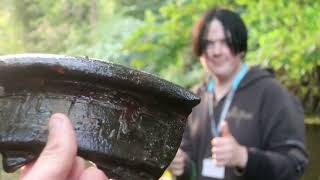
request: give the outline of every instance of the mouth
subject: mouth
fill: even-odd
[[[208,60],[208,64],[210,64],[214,66],[220,66],[226,63],[226,60],[223,58],[220,57],[216,58],[214,57]]]

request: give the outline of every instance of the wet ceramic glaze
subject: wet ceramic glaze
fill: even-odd
[[[5,171],[12,172],[23,165],[33,160],[38,156],[45,144],[48,133],[47,125],[49,117],[56,112],[66,113],[70,118],[75,128],[78,142],[78,154],[86,159],[95,163],[113,179],[158,179],[173,158],[179,146],[182,136],[187,117],[190,113],[193,107],[199,103],[199,98],[180,87],[150,74],[119,65],[86,58],[39,54],[22,54],[18,55],[0,56],[0,151],[3,156],[3,164]]]

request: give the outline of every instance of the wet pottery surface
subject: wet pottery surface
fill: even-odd
[[[76,131],[78,144],[78,154],[86,159],[95,163],[113,179],[158,179],[173,158],[180,144],[186,120],[193,107],[199,103],[200,99],[185,89],[150,74],[119,65],[86,58],[39,54],[22,54],[20,55],[0,56],[0,151],[3,157],[3,167],[6,172],[13,172],[18,168],[36,158],[46,143],[48,132],[47,125],[49,117],[56,112],[65,113],[70,117]]]

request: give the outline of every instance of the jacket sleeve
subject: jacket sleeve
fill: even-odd
[[[303,109],[301,105],[297,99],[289,94],[289,92],[276,81],[272,81],[265,90],[264,96],[259,115],[260,119],[260,129],[262,141],[262,149],[248,147],[248,160],[245,172],[246,179],[275,180],[296,180],[301,177],[308,162],[308,158],[305,146],[305,142],[304,138],[305,132]]]

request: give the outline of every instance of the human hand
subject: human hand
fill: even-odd
[[[75,131],[73,129],[71,122],[68,117],[63,114],[55,114],[50,117],[49,123],[49,132],[47,144],[36,161],[28,164],[24,167],[20,176],[20,180],[61,180],[87,180],[91,179],[98,180],[109,180],[102,171],[94,167],[86,168],[85,163],[83,159],[77,156],[77,147]]]
[[[247,163],[248,157],[248,153],[246,147],[243,146],[238,143],[229,130],[228,125],[225,121],[223,124],[222,122],[222,136],[213,138],[211,142],[212,146],[212,155],[213,161],[216,165],[221,166],[236,166],[241,168],[245,168]]]
[[[172,173],[175,176],[180,176],[184,173],[185,165],[186,167],[186,162],[188,158],[187,154],[182,150],[179,148],[177,152],[175,157],[171,163],[168,168]]]

